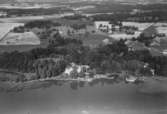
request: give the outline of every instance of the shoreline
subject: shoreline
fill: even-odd
[[[1,81],[0,86],[0,91],[13,92],[11,91],[16,92],[23,91],[28,89],[29,90],[41,88],[50,86],[54,83],[51,82],[62,83],[63,81],[63,84],[67,82],[81,82],[90,83],[96,80],[104,79],[108,80],[112,80],[116,82],[118,79],[120,82],[124,82],[126,83],[126,79],[120,76],[120,74],[119,73],[118,77],[111,76],[113,77],[108,77],[107,74],[97,74],[92,78],[88,77],[80,78],[73,78],[69,76],[64,76],[63,74],[55,77],[54,77],[42,79],[32,80],[22,82],[8,81]],[[152,94],[167,93],[167,78],[165,77],[158,76],[154,77],[150,77],[144,76],[142,77],[137,77],[135,81],[131,81],[127,82],[127,84],[137,84],[138,90],[139,92],[147,94]],[[136,77],[135,75],[134,77]]]
[[[62,77],[62,75],[60,75],[60,76],[48,78],[42,79],[33,80],[22,82],[12,82],[15,83],[17,85],[18,84],[33,83],[38,82],[53,81],[70,81],[85,82],[91,82],[98,79],[103,79],[114,80],[114,78],[112,77],[110,78],[105,75],[97,76],[93,78],[76,78],[66,77]]]
[[[107,78],[107,76],[105,75],[97,76],[93,78],[75,78],[77,79],[71,78],[69,75],[69,77],[61,75],[58,76],[49,78],[42,79],[32,80],[22,82],[10,81],[0,81],[0,92],[1,90],[8,91],[16,91],[23,90],[28,88],[29,89],[34,88],[38,87],[36,88],[42,88],[46,83],[46,85],[50,85],[51,81],[70,82],[84,82],[89,83],[95,81],[93,80],[102,79],[111,79],[109,80],[113,79],[112,80],[115,78]]]

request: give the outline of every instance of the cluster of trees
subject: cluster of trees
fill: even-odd
[[[134,40],[136,40],[143,43],[147,46],[150,46],[151,42],[152,44],[153,39],[157,38],[154,36],[148,36],[150,37],[143,35],[145,34],[141,34],[137,39]]]
[[[49,39],[49,47],[57,47],[67,45],[73,43],[82,45],[82,42],[80,40],[68,38],[63,38],[59,33],[58,31],[57,33],[56,33],[51,37]]]
[[[59,23],[55,23],[51,21],[47,20],[39,20],[35,21],[31,21],[25,24],[25,28],[50,28],[52,26],[61,26],[61,24]]]
[[[23,33],[27,31],[30,31],[35,28],[41,29],[46,31],[44,31],[43,30],[43,36],[48,37],[49,35],[44,35],[45,34],[47,33],[50,34],[52,31],[49,29],[56,26],[57,28],[57,26],[61,26],[61,24],[56,22],[54,22],[47,20],[39,20],[35,21],[32,21],[28,22],[23,26],[14,27],[12,31],[11,29],[12,32],[19,33]]]
[[[54,77],[60,74],[65,71],[65,69],[67,65],[66,64],[66,60],[65,62],[64,58],[60,58],[61,57],[57,58],[46,58],[40,59],[36,61],[35,62],[33,66],[34,66],[36,75],[37,75],[36,77],[37,79],[50,77]]]
[[[122,13],[118,14],[101,14],[92,16],[90,17],[94,20],[92,21],[106,21],[110,20],[111,23],[115,23],[119,21],[124,21],[131,15],[127,14]]]
[[[92,16],[93,20],[96,21],[102,21],[100,20],[106,21],[110,20],[114,22],[115,21],[128,21],[145,22],[153,22],[166,21],[167,17],[166,12],[167,14],[166,6],[167,8],[167,5],[165,4],[157,4],[141,5],[133,6],[125,5],[123,6],[119,5],[115,5],[111,7],[112,6],[107,7],[107,4],[105,4],[104,8],[103,8],[97,10],[102,12],[99,12],[104,14],[96,15]],[[135,10],[137,6],[138,12],[131,14],[134,8]],[[113,12],[113,14],[105,14],[105,13],[106,12]],[[107,8],[110,11],[106,11]],[[108,5],[110,5],[109,3]],[[113,9],[114,8],[116,9]]]
[[[86,26],[88,25],[84,24],[74,24],[70,26],[75,30],[86,29]]]
[[[63,8],[57,7],[55,8],[50,8],[44,9],[46,8],[31,9],[7,9],[1,8],[2,11],[7,12],[8,16],[7,14],[8,17],[15,16],[30,16],[45,15],[60,14],[63,12],[72,12],[72,10],[68,8],[63,7],[65,8]]]
[[[24,26],[17,26],[19,27],[14,27],[12,31],[12,32],[17,33],[24,33],[26,31]]]
[[[6,53],[6,52],[1,54],[0,59],[0,68],[3,69],[8,69],[13,71],[17,71],[28,72],[33,70],[32,66],[34,58],[33,59],[32,53],[24,53],[23,51],[23,53],[15,51],[10,53]]]
[[[87,17],[82,15],[76,14],[72,16],[68,16],[62,17],[65,19],[72,20],[76,20],[87,19]]]

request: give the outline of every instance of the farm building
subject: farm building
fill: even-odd
[[[82,74],[86,75],[85,76],[89,74],[88,72],[90,69],[91,68],[87,65],[77,65],[74,63],[72,63],[65,69],[64,74],[68,76],[77,74],[77,75]],[[77,78],[77,77],[76,76],[76,78]]]
[[[163,37],[167,36],[167,26],[158,26],[156,29],[158,34]]]
[[[145,36],[143,37],[155,37],[158,33],[155,26],[152,26],[148,27],[148,28],[144,30],[142,34]]]
[[[111,31],[113,25],[109,23],[111,22],[107,21],[95,21],[94,24],[96,29],[99,30],[109,32]]]
[[[130,52],[131,51],[140,51],[147,50],[147,47],[142,43],[135,41],[130,41],[132,42],[128,42],[126,45],[128,46]]]

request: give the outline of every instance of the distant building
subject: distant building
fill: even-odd
[[[85,76],[90,74],[88,72],[90,68],[88,65],[77,65],[74,63],[72,63],[65,69],[64,74],[69,76],[73,74],[71,73],[76,73],[78,75],[82,73],[85,75]]]
[[[163,55],[167,56],[167,48],[166,50],[163,50],[162,54],[163,52]]]
[[[129,14],[134,15],[141,12],[141,10],[139,9],[133,9],[131,13]]]
[[[7,12],[0,12],[0,17],[4,17],[7,16]]]
[[[142,32],[144,33],[142,33],[144,37],[155,37],[158,33],[155,26],[151,26],[149,27]]]
[[[125,44],[128,46],[129,51],[139,51],[148,50],[148,49],[144,44],[137,41],[132,41]]]
[[[112,28],[113,25],[109,23],[111,22],[108,21],[95,21],[94,24],[95,24],[95,28],[98,30],[100,30],[104,32],[110,32]]]

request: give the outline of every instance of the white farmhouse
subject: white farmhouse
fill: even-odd
[[[95,22],[95,26],[97,30],[100,26],[108,26],[110,29],[112,27],[112,23],[111,25],[109,21],[95,21],[94,24]]]
[[[78,73],[79,74],[83,72],[86,74],[87,74],[87,73],[90,68],[90,66],[86,65],[76,65],[75,63],[71,63],[70,66],[69,66],[65,69],[64,74],[69,75],[67,76],[71,75],[71,74],[75,69],[76,73]]]
[[[0,16],[7,16],[7,12],[0,12]]]
[[[163,55],[167,56],[167,50],[163,50],[162,54],[163,52]]]
[[[65,69],[64,74],[69,75],[71,74],[74,69],[75,65],[74,63],[71,63],[70,66],[69,66]]]
[[[109,23],[111,22],[107,21],[95,21],[94,24],[96,29],[99,30],[104,30],[109,32],[110,31],[111,31],[113,25]]]

